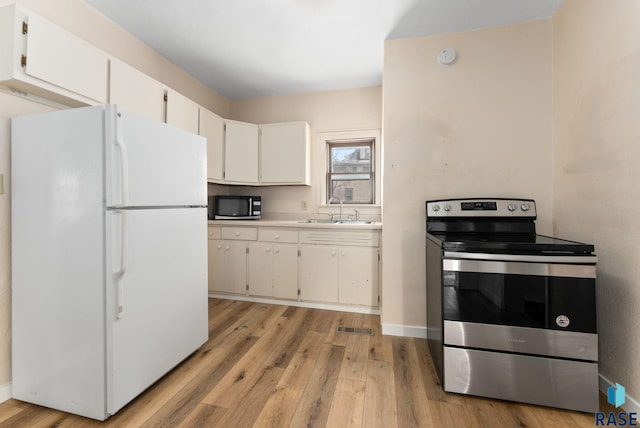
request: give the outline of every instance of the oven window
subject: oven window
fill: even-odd
[[[595,280],[587,278],[575,278],[467,272],[443,271],[443,311],[445,320],[562,330],[591,333],[596,333],[595,292]]]

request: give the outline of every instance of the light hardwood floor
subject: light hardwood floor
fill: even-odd
[[[382,336],[378,316],[216,299],[209,299],[209,341],[189,358],[104,423],[10,399],[0,405],[0,427],[86,427],[99,426],[132,427],[462,427],[593,427],[595,415],[446,393],[439,387],[427,350],[427,340]],[[374,336],[335,332],[338,325],[350,327],[371,327]],[[601,397],[601,408],[608,406]]]

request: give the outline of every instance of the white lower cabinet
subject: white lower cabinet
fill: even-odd
[[[371,306],[378,306],[378,249],[374,248],[353,246],[301,245],[301,299],[303,300]]]
[[[247,287],[247,251],[250,240],[255,240],[257,232],[255,228],[249,228],[221,227],[219,237],[223,239],[210,238],[208,242],[209,258],[209,290],[213,292],[219,292],[245,295]]]
[[[379,294],[378,283],[379,262],[378,257],[379,233],[372,231],[363,232],[311,231],[302,231],[300,237],[301,246],[300,255],[300,294],[302,300],[355,305],[360,305],[373,307],[378,306],[378,298]]]
[[[247,243],[241,241],[219,240],[214,240],[212,245],[210,242],[210,255],[213,249],[213,264],[212,268],[213,280],[211,286],[211,291],[238,294],[245,294],[247,281],[246,262],[246,257]]]
[[[379,305],[379,231],[357,231],[299,230],[292,228],[209,226],[209,288],[211,292],[295,300],[333,304],[364,306],[374,308]]]
[[[335,247],[316,245],[301,245],[301,257],[300,261],[301,277],[301,289],[300,291],[302,300],[316,301],[333,303],[338,302],[338,259],[337,255],[338,249]]]
[[[250,295],[290,299],[297,299],[298,295],[298,232],[294,230],[276,229],[258,229],[258,242],[250,243],[249,258],[249,267],[248,290]]]

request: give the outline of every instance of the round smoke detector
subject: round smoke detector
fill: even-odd
[[[451,48],[445,48],[440,51],[440,52],[438,56],[438,62],[442,65],[449,65],[455,61],[456,57],[456,53],[455,49]]]

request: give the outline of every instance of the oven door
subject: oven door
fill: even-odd
[[[442,262],[442,296],[444,327],[444,345],[586,360],[597,361],[595,257],[537,256],[525,256],[446,252]]]

